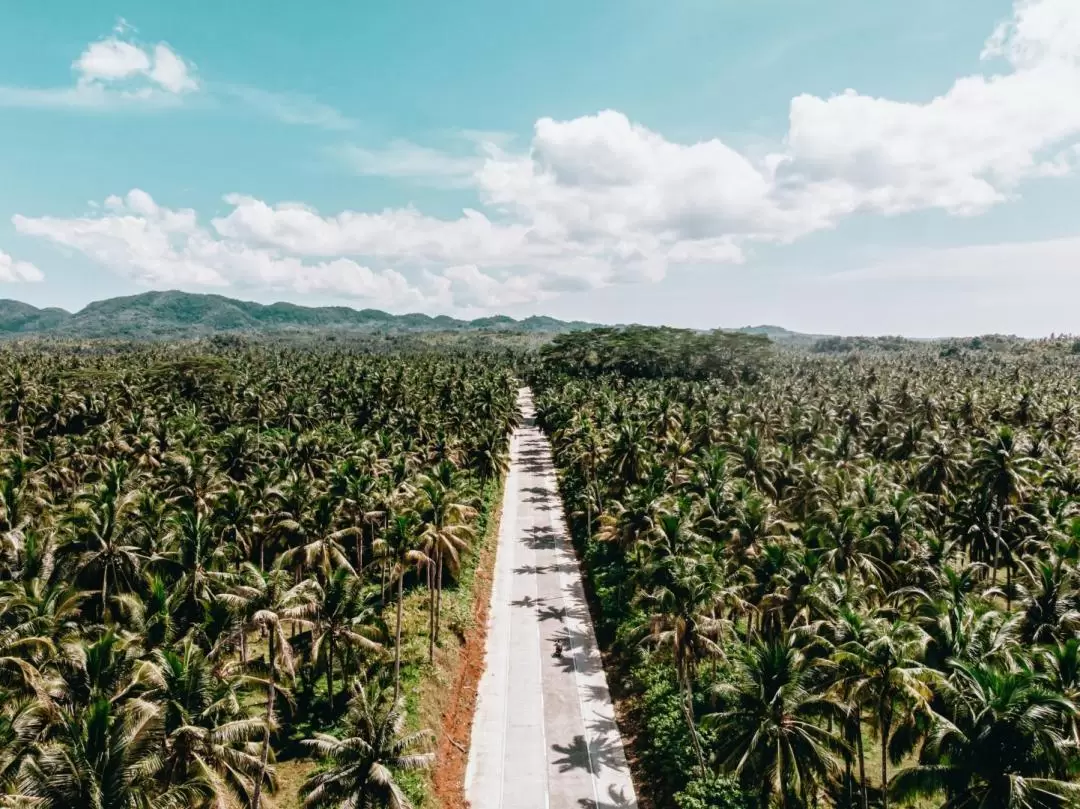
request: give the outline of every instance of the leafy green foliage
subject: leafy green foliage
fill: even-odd
[[[631,379],[641,378],[650,379],[673,377],[690,379],[719,378],[731,381],[754,377],[769,353],[770,340],[764,336],[721,331],[701,332],[680,329],[632,326],[621,328],[602,328],[586,332],[561,334],[540,350],[541,366],[549,372],[593,377],[612,374]]]
[[[754,805],[753,799],[742,789],[734,779],[723,775],[715,776],[711,775],[692,780],[685,789],[675,795],[673,799],[674,805],[678,809],[753,809]]]

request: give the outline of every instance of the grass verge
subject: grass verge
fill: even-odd
[[[403,649],[402,688],[406,694],[410,728],[428,728],[435,734],[436,764],[433,770],[403,774],[401,779],[415,805],[427,809],[466,809],[464,783],[478,683],[483,671],[487,620],[504,487],[502,479],[490,481],[485,489],[477,527],[478,539],[471,552],[463,557],[458,581],[443,591],[442,630],[433,665],[427,658],[428,594],[422,588],[407,596],[404,609],[403,631],[410,639]]]

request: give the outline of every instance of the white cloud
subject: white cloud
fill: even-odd
[[[6,283],[25,282],[39,282],[44,280],[44,274],[33,264],[28,262],[16,260],[5,252],[0,251],[0,282]]]
[[[422,304],[428,298],[395,270],[376,271],[345,258],[310,263],[274,250],[216,238],[199,224],[195,212],[189,209],[172,210],[158,205],[148,194],[135,188],[122,199],[112,196],[105,201],[106,214],[72,219],[13,217],[13,224],[19,232],[46,238],[61,246],[78,251],[109,268],[139,282],[156,287],[201,287],[254,286],[298,292],[333,292],[372,302],[376,305],[398,308]]]
[[[147,75],[155,83],[166,91],[176,94],[198,90],[199,85],[189,65],[166,45],[159,43],[154,48],[154,57],[153,66]]]
[[[199,87],[193,67],[164,43],[159,43],[150,48],[122,38],[118,35],[90,44],[72,66],[75,73],[77,86],[89,86],[101,88],[115,87],[129,94],[135,94],[160,91],[176,95],[196,91]]]
[[[113,36],[91,43],[72,64],[75,81],[71,87],[36,88],[0,86],[0,106],[97,109],[125,106],[171,106],[177,104],[183,96],[201,89],[194,67],[163,42],[152,46],[139,44],[129,38],[133,30],[122,19],[114,29]]]
[[[135,191],[123,201],[107,200],[105,214],[80,220],[16,219],[16,224],[156,283],[156,272],[202,284],[266,278],[288,287],[287,272],[296,272],[298,286],[318,282],[351,295],[352,267],[376,267],[372,278],[399,271],[421,279],[422,294],[445,305],[495,308],[560,293],[663,277],[672,265],[738,263],[759,243],[786,243],[837,224],[857,211],[893,215],[925,208],[971,216],[1016,195],[1025,179],[1073,174],[1080,159],[1080,5],[1073,0],[1018,0],[1011,18],[995,28],[982,51],[986,72],[957,79],[942,95],[923,103],[874,98],[849,90],[829,98],[801,95],[791,101],[787,135],[761,156],[742,153],[717,138],[677,144],[611,110],[563,122],[541,117],[526,151],[500,140],[476,138],[482,158],[445,153],[400,140],[381,150],[353,148],[345,153],[362,173],[453,184],[470,183],[480,203],[453,218],[435,218],[412,208],[324,215],[302,204],[273,204],[236,193],[225,198],[232,210],[202,228],[191,211],[155,211]],[[97,57],[98,73],[138,69],[130,53]],[[408,295],[394,279],[378,295]]]
[[[134,44],[115,38],[110,38],[90,44],[72,66],[81,81],[114,81],[147,74],[153,65],[149,53]]]

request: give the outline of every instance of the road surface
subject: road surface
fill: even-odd
[[[518,397],[525,423],[513,435],[497,553],[486,647],[485,670],[480,682],[465,787],[471,809],[636,809],[637,804],[583,590],[579,568],[567,536],[548,440],[535,425],[531,393],[523,388]],[[553,655],[556,639],[565,647],[561,659]]]

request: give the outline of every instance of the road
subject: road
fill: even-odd
[[[535,425],[531,393],[523,388],[518,397],[525,422],[512,436],[510,469],[506,481],[486,646],[485,670],[480,682],[465,787],[472,809],[626,809],[637,804],[582,585],[579,567],[568,539],[548,441]],[[560,640],[565,650],[560,659],[554,655],[555,640]]]

